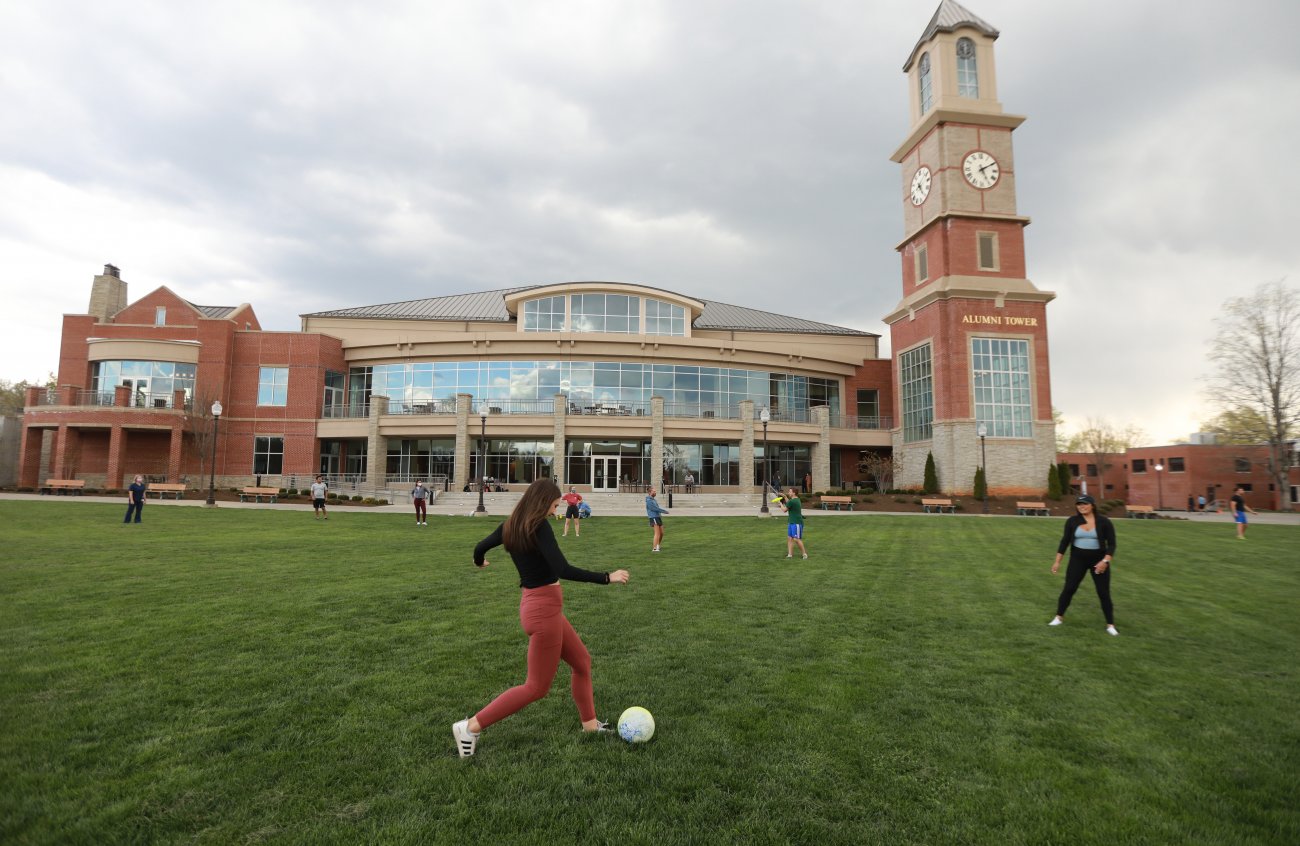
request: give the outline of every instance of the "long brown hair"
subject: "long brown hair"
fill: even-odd
[[[513,552],[523,552],[533,549],[536,545],[535,533],[541,525],[545,523],[552,513],[555,503],[560,497],[560,489],[551,478],[536,479],[527,489],[503,525],[502,530],[503,543],[507,550]]]

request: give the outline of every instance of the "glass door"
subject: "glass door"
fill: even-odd
[[[592,489],[596,492],[617,492],[619,481],[619,456],[592,456]]]

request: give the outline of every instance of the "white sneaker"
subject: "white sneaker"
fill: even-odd
[[[461,758],[472,756],[475,752],[479,735],[468,730],[468,718],[453,723],[452,730],[456,743],[458,752]]]
[[[1063,624],[1063,620],[1059,617],[1055,617],[1047,624],[1050,626],[1058,626]]]
[[[1107,633],[1112,636],[1118,636],[1119,634],[1115,627],[1112,625],[1108,625],[1106,629]]]
[[[806,554],[805,554],[801,557],[805,560],[807,560],[809,556]]]
[[[784,556],[788,559],[791,559],[793,555],[789,554],[786,556]]]
[[[656,553],[660,552],[660,548],[658,546],[654,547],[653,547],[651,551],[655,553]]]

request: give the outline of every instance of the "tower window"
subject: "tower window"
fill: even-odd
[[[987,426],[989,437],[1029,438],[1033,436],[1032,428],[1029,341],[1018,339],[977,337],[971,339],[971,359],[975,416],[976,422]],[[1134,472],[1145,472],[1136,468],[1146,465],[1141,458],[1134,461]]]
[[[977,234],[978,244],[978,261],[980,270],[999,270],[997,234],[990,232],[981,232]]]
[[[916,280],[917,284],[924,282],[928,277],[928,251],[926,245],[920,245],[915,252],[915,264]]]
[[[162,326],[166,325],[166,306],[158,306],[155,310],[155,326]]]
[[[899,379],[903,418],[903,440],[908,443],[932,439],[934,405],[931,345],[927,343],[899,355]]]
[[[956,44],[957,60],[957,71],[958,95],[965,98],[979,98],[979,93],[975,46],[973,41],[968,38],[960,38]]]
[[[928,53],[923,53],[918,64],[919,87],[920,93],[920,108],[922,114],[926,113],[931,107],[933,103],[932,92],[931,67]]]

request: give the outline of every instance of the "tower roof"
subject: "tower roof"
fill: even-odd
[[[920,48],[939,32],[953,32],[964,26],[975,28],[995,41],[999,35],[998,30],[981,18],[975,15],[954,0],[942,0],[939,6],[910,54],[903,68],[904,73],[909,70]]]

